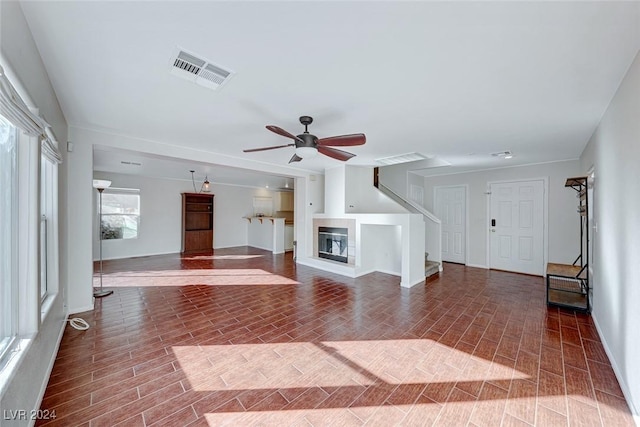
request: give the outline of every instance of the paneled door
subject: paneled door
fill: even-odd
[[[454,187],[435,187],[435,214],[441,220],[442,232],[442,260],[445,261],[466,264],[466,186],[456,186]]]
[[[543,276],[545,271],[544,266],[544,180],[539,180],[495,183],[490,183],[490,222],[489,227],[490,233],[490,268]]]

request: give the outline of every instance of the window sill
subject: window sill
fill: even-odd
[[[29,348],[32,341],[32,337],[30,338],[17,338],[10,349],[10,355],[8,355],[6,360],[0,366],[0,401],[5,394]]]

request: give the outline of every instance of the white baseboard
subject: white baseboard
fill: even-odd
[[[601,341],[620,387],[634,419],[636,425],[640,427],[640,414],[631,399],[631,394],[627,385],[614,358],[613,359],[612,353],[608,344],[604,337],[596,316],[592,312],[591,316]]]
[[[484,269],[489,269],[489,267],[485,265],[470,264],[466,264],[467,267],[477,268]]]
[[[341,265],[337,263],[328,262],[313,258],[306,258],[297,257],[296,263],[310,267],[337,274],[352,278],[358,277],[355,266],[347,264]]]
[[[422,284],[424,284],[426,279],[426,276],[423,276],[423,278],[415,281],[413,283],[409,283],[403,282],[401,280],[400,286],[406,288],[410,288],[417,285]]]
[[[125,256],[120,256],[105,258],[103,258],[103,261],[112,260],[126,259],[131,258],[136,258],[152,256],[165,255],[174,255],[172,254],[180,255],[180,249],[176,250],[178,251],[164,252],[160,252],[140,254],[133,254]],[[100,260],[98,259],[94,259],[93,262],[97,262]]]
[[[401,272],[394,271],[388,270],[372,269],[372,272],[378,272],[395,276],[401,276]]]
[[[91,311],[94,309],[94,305],[92,304],[93,305],[76,308],[70,309],[72,308],[68,308],[68,315],[71,314],[82,313],[87,311]]]

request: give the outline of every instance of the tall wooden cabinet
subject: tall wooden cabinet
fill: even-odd
[[[182,193],[182,252],[194,252],[212,249],[213,245],[213,232],[214,198],[214,194],[192,193]]]

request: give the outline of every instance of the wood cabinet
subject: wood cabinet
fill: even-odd
[[[210,194],[194,193],[182,193],[182,252],[192,252],[212,249],[213,245],[214,195]]]
[[[294,195],[293,191],[283,192],[285,191],[281,192],[280,193],[280,211],[293,211],[294,209]]]

